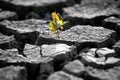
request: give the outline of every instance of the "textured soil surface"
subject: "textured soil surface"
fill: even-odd
[[[0,0],[0,80],[120,80],[120,0]],[[60,14],[63,18],[64,22],[65,22],[63,26],[64,29],[59,31],[56,34],[49,30],[49,23],[51,20],[51,12],[55,11]]]

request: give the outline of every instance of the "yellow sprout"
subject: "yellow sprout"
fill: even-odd
[[[56,18],[60,25],[64,25],[62,24],[64,23],[62,18],[60,14],[58,12]]]
[[[60,14],[58,12],[56,18],[56,19],[59,24],[60,24],[60,28],[63,29],[63,26],[64,22]]]
[[[64,22],[60,14],[55,12],[53,12],[51,13],[52,21],[49,22],[49,27],[50,25],[49,30],[50,30],[54,32],[54,33],[58,32],[57,33],[59,37],[59,32],[58,34],[59,29],[63,29],[63,26]]]
[[[49,30],[53,31],[55,34],[58,29],[57,26],[54,22],[50,21],[49,24],[50,27]]]
[[[59,13],[53,12],[51,13],[52,20],[58,25],[60,25],[60,28],[63,29],[63,24],[64,24],[64,22],[61,16]],[[56,22],[58,22],[56,23]],[[57,23],[58,23],[58,24]]]

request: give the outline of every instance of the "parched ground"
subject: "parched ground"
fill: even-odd
[[[0,0],[0,80],[120,80],[120,0]],[[50,14],[54,11],[59,12],[65,22],[63,26],[65,28],[61,31],[59,31],[59,35],[54,33],[49,30],[49,21],[52,19]]]

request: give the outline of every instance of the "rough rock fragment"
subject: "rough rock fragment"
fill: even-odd
[[[49,80],[84,80],[81,78],[79,78],[72,75],[66,73],[62,71],[58,71],[60,72],[55,72],[55,73],[50,75],[48,79]]]
[[[19,17],[19,19],[23,19],[21,20],[25,19],[26,14],[27,14],[32,11],[36,12],[43,17],[45,13],[52,10],[53,8],[57,10],[64,6],[66,5],[64,4],[68,1],[66,0],[33,0],[35,1],[31,0],[11,0],[13,1],[9,0],[0,0],[0,7],[4,9],[9,10],[16,11],[18,13]]]
[[[106,28],[111,29],[115,31],[116,31],[118,39],[120,36],[119,37],[120,33],[120,19],[115,17],[109,17],[103,20],[105,21],[102,21],[102,25]]]
[[[73,46],[69,46],[65,44],[58,44],[48,45],[44,45],[40,47],[41,46],[36,46],[27,44],[25,47],[23,53],[28,57],[23,57],[22,55],[18,54],[18,53],[17,49],[16,49],[0,50],[0,60],[5,61],[8,63],[13,63],[26,62],[35,64],[44,63],[48,63],[54,60],[54,62],[56,62],[60,64],[64,63],[65,61],[70,59],[74,57],[75,56],[77,52],[76,53],[76,48]],[[62,56],[62,57],[59,56],[63,55]],[[42,53],[42,57],[41,55]]]
[[[45,56],[52,56],[50,57],[55,56],[60,54],[70,55],[67,57],[71,57],[76,54],[75,46],[71,46],[64,44],[52,44],[50,45],[42,45],[42,55]],[[66,54],[66,53],[67,53],[68,54]]]
[[[26,44],[28,45],[25,46],[24,53],[25,54],[27,55],[27,58],[25,58],[21,55],[19,55],[17,49],[14,48],[14,49],[1,50],[1,52],[0,55],[1,53],[0,60],[7,61],[9,63],[13,63],[26,62],[34,62],[34,61],[38,62],[39,57],[40,59],[39,51],[40,53],[40,48],[36,46]],[[33,55],[33,53],[34,53],[34,54]]]
[[[89,67],[87,68],[86,69],[87,72],[85,78],[91,80],[114,80],[112,78],[106,70],[97,69]]]
[[[0,48],[3,49],[10,49],[16,47],[17,47],[17,46],[14,36],[7,36],[0,33]]]
[[[1,12],[0,10],[0,21],[5,20],[17,20],[18,18],[17,13],[10,11],[6,11],[2,10]]]
[[[98,56],[100,55],[96,53],[98,52],[95,53],[96,49],[94,48],[92,49],[91,49],[87,52],[84,53],[84,51],[81,55],[80,53],[81,57],[81,61],[86,65],[88,65],[102,69],[110,68],[115,66],[119,66],[120,65],[119,61],[120,63],[120,59],[115,57],[116,54],[114,52],[113,55],[111,55],[111,53],[108,54],[112,56],[105,56],[106,55],[100,56]]]
[[[111,80],[119,80],[120,78],[120,74],[119,70],[120,72],[120,67],[118,67],[120,66],[116,67],[106,70],[108,71],[110,76],[111,76]]]
[[[33,0],[35,1],[31,0],[24,0],[26,1],[20,0],[12,0],[14,1],[8,0],[1,0],[1,2],[11,3],[12,5],[16,5],[16,6],[20,5],[24,7],[27,6],[34,6],[32,7],[40,6],[44,6],[51,5],[56,3],[65,2],[67,0],[50,0],[52,1],[46,0],[47,1],[41,0]]]
[[[99,25],[97,26],[101,25],[102,20],[103,20],[107,17],[113,15],[119,15],[120,13],[120,12],[116,6],[114,5],[112,5],[108,3],[100,4],[102,3],[92,3],[88,4],[79,4],[65,8],[63,9],[66,15],[64,15],[64,18],[67,20],[71,21],[72,24],[86,24],[89,25],[87,24],[95,25]],[[89,2],[88,0],[87,2]]]
[[[120,50],[120,40],[116,42],[114,46],[113,44],[113,49],[115,50],[116,54],[118,54],[119,56]]]
[[[82,4],[89,4],[96,3],[103,4],[108,3],[106,4],[118,5],[120,2],[119,0],[88,0],[90,1],[86,0],[82,0],[81,3]]]
[[[39,74],[42,75],[40,74],[45,74],[49,75],[54,72],[54,70],[53,66],[49,63],[41,63],[40,65],[40,69]]]
[[[32,32],[37,31],[43,34],[46,33],[44,34],[48,34],[49,30],[48,31],[49,27],[48,21],[39,19],[40,20],[36,19],[26,19],[28,20],[16,21],[11,21],[5,20],[1,22],[0,23],[1,24],[0,28],[2,29],[2,25],[6,25],[3,27],[7,27],[5,28],[15,30],[19,33],[28,33]],[[63,25],[64,29],[64,30],[70,28],[71,26],[69,22],[67,21],[65,21],[65,25]]]
[[[41,31],[39,37],[38,41],[39,45],[43,43],[47,43],[50,44],[56,42],[61,42],[65,43],[65,42],[69,44],[69,43],[73,43],[79,45],[83,46],[81,45],[83,45],[95,47],[99,47],[108,46],[114,44],[116,41],[115,35],[116,35],[115,31],[103,28],[104,27],[94,27],[90,26],[76,25],[78,26],[73,26],[73,27],[67,30],[63,31],[59,33],[59,37],[56,36],[58,35],[52,36],[54,35],[50,33],[52,32],[48,32],[42,33]]]
[[[84,74],[85,70],[83,63],[78,60],[75,60],[65,65],[63,69],[64,71],[77,76],[82,76]]]
[[[102,48],[100,48],[96,49],[96,54],[100,57],[104,56],[107,57],[111,57],[115,56],[115,50],[114,49],[110,49],[106,47]]]
[[[47,21],[43,20],[29,19],[28,20],[16,21],[11,21],[5,20],[0,23],[3,25],[5,25],[5,27],[10,29],[18,31],[20,33],[25,33],[30,32],[28,33],[36,31],[40,31],[48,29],[49,25],[48,27]]]
[[[109,44],[114,44],[116,42],[115,38],[116,40],[115,35],[116,35],[115,31],[103,28],[104,27],[96,27],[88,26],[78,25],[76,26],[75,26],[67,30],[60,33],[59,35],[63,40],[68,41],[81,43],[90,42],[95,44],[99,47],[104,46],[108,46],[108,44],[111,45]],[[114,34],[114,38],[113,36]]]
[[[49,58],[53,59],[54,66],[55,70],[58,70],[62,68],[68,61],[73,59],[76,55],[77,54],[76,47],[74,46],[69,46],[65,44],[53,44],[51,45],[43,45],[42,48],[41,52],[44,58],[45,57],[51,57]]]
[[[48,27],[47,21],[42,20],[28,19],[30,20],[16,21],[10,21],[4,20],[6,21],[1,22],[0,28],[0,32],[7,35],[14,35],[16,40],[17,40],[19,46],[23,46],[21,45],[19,44],[23,44],[25,47],[25,43],[35,44],[36,40],[39,35],[40,30],[41,31],[46,31],[44,30],[48,29],[49,25]]]
[[[41,63],[40,66],[39,77],[38,75],[37,80],[47,80],[48,76],[54,72],[54,66],[49,63]]]
[[[115,7],[113,6],[108,5],[94,4],[90,4],[88,5],[84,6],[86,5],[83,6],[79,5],[71,6],[73,7],[64,8],[64,10],[67,14],[68,12],[68,16],[82,18],[82,17],[85,18],[89,18],[87,19],[92,18],[99,16],[108,16],[112,14],[119,14],[120,13],[119,10],[115,9]]]
[[[28,70],[29,75],[28,79],[29,78],[35,77],[36,72],[40,74],[40,76],[38,77],[42,78],[44,74],[48,74],[47,75],[51,74],[55,70],[59,70],[63,68],[63,67],[66,63],[67,62],[73,58],[76,54],[77,53],[76,48],[75,46],[71,46],[64,44],[58,44],[46,45],[38,46],[26,44],[23,52],[27,57],[23,57],[22,55],[18,54],[18,53],[17,49],[0,50],[0,61],[1,65],[0,66],[11,65],[9,64],[16,65],[21,65],[26,66]],[[40,70],[41,71],[35,71],[38,70],[38,66]],[[42,53],[42,57],[41,55]],[[53,65],[50,65],[51,64]]]
[[[39,19],[40,17],[37,13],[33,12],[31,12],[27,14],[25,18],[26,19]]]
[[[0,70],[0,80],[27,80],[27,72],[25,67],[15,66],[17,67],[13,66],[10,66],[2,68]]]

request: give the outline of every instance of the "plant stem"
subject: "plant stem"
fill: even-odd
[[[60,38],[58,29],[57,32],[57,37]]]

